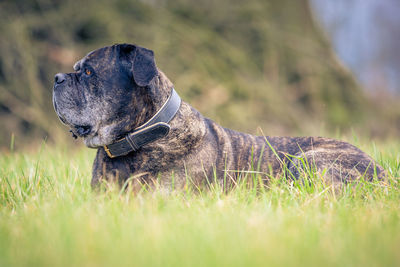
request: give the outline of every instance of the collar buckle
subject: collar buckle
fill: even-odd
[[[113,155],[112,154],[109,149],[107,145],[105,145],[103,146],[105,151],[108,156],[108,157],[113,158],[117,157]]]

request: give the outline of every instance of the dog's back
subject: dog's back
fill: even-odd
[[[356,147],[346,142],[328,138],[318,137],[273,137],[255,136],[238,132],[228,129],[222,127],[210,120],[206,119],[207,126],[209,133],[208,142],[214,143],[215,151],[218,151],[215,161],[218,170],[231,170],[237,173],[240,171],[251,171],[266,174],[271,177],[278,175],[285,171],[288,178],[293,178],[297,179],[312,172],[316,172],[324,176],[326,181],[335,183],[342,182],[346,182],[360,178],[370,180],[376,177],[379,179],[385,178],[385,173],[384,169],[365,153]]]

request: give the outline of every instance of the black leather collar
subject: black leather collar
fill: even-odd
[[[173,88],[171,94],[171,95],[158,112],[148,121],[141,126],[137,128],[131,133],[130,133],[125,137],[119,140],[112,144],[104,146],[105,151],[110,158],[114,158],[120,156],[126,155],[133,151],[137,151],[141,147],[149,143],[164,137],[168,134],[170,129],[170,125],[168,124],[175,115],[179,108],[181,103],[181,99],[177,93]]]

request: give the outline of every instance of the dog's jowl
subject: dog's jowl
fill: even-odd
[[[54,108],[61,121],[69,126],[74,136],[82,137],[87,146],[98,150],[93,169],[92,185],[96,187],[103,178],[108,181],[115,180],[122,184],[131,177],[149,184],[156,180],[168,185],[173,178],[175,186],[183,186],[188,179],[197,184],[205,183],[207,179],[226,179],[233,182],[240,175],[255,168],[267,178],[277,176],[283,173],[295,179],[301,178],[309,167],[323,175],[323,180],[337,184],[361,178],[370,179],[374,177],[383,178],[385,171],[366,154],[354,146],[344,142],[320,137],[272,137],[254,136],[227,129],[204,117],[195,109],[180,99],[171,82],[156,66],[153,51],[138,46],[127,44],[120,44],[99,49],[90,53],[74,65],[75,72],[66,74],[60,73],[55,76],[53,98]]]

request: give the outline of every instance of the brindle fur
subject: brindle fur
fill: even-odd
[[[259,161],[261,167],[257,170],[267,177],[280,175],[285,170],[291,177],[299,178],[305,170],[301,158],[320,173],[324,173],[326,181],[338,184],[356,179],[362,176],[371,180],[375,175],[379,178],[384,178],[385,171],[366,154],[351,144],[333,139],[318,137],[269,137],[255,136],[227,129],[204,117],[190,105],[183,101],[176,115],[170,122],[171,129],[169,135],[125,156],[114,158],[109,158],[102,147],[124,136],[145,122],[158,110],[168,98],[173,86],[166,76],[155,67],[152,51],[136,46],[123,44],[102,48],[89,54],[77,63],[77,73],[66,74],[67,80],[64,86],[55,86],[53,99],[57,113],[64,122],[69,125],[76,134],[76,125],[90,125],[93,130],[89,135],[84,137],[86,146],[98,148],[93,167],[92,186],[96,186],[104,179],[109,181],[116,180],[121,184],[131,177],[138,181],[150,184],[156,180],[168,186],[173,182],[176,187],[183,187],[188,179],[198,185],[214,180],[214,173],[219,180],[226,179],[232,181],[238,177],[238,171],[255,170]],[[93,76],[84,78],[82,72],[86,65],[94,71]]]

